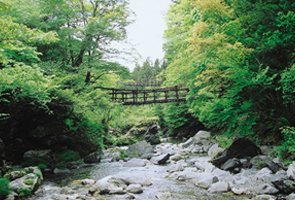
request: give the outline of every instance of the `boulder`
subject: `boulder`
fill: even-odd
[[[154,149],[153,146],[152,146],[145,141],[141,141],[129,146],[125,153],[129,155],[129,157],[133,158],[134,157],[148,158],[149,157],[154,153]]]
[[[149,164],[149,161],[147,160],[140,159],[136,158],[132,158],[132,159],[128,161],[125,163],[124,163],[123,167],[143,167],[147,165],[148,162]]]
[[[101,162],[102,154],[99,152],[94,152],[92,153],[91,153],[87,156],[84,158],[84,162],[90,164],[95,163],[99,163]]]
[[[22,177],[28,174],[24,171],[11,171],[13,172],[6,173],[4,176],[4,178],[9,179],[7,180],[12,181],[14,180]]]
[[[223,164],[230,159],[235,158],[241,159],[244,158],[253,157],[258,155],[261,154],[261,151],[259,147],[258,147],[248,139],[244,138],[238,138],[240,139],[235,140],[231,146],[227,148],[223,153],[222,151],[222,155],[214,159],[212,162],[214,165],[220,168],[222,164]]]
[[[221,152],[224,150],[220,147],[219,146],[218,144],[213,144],[215,145],[212,145],[208,151],[208,155],[211,159],[212,158],[216,156]]]
[[[125,194],[124,189],[128,188],[127,187],[127,185],[120,179],[115,178],[111,176],[104,177],[106,178],[101,179],[94,184],[91,190],[92,191],[99,191],[100,194]]]
[[[216,182],[215,184],[214,182],[208,190],[209,193],[219,193],[228,192],[230,189],[229,184],[226,182]]]
[[[166,171],[170,173],[176,172],[179,171],[183,171],[184,169],[182,165],[183,164],[177,163],[179,164],[174,164],[170,166],[169,167]]]
[[[196,174],[194,181],[195,179],[195,186],[205,189],[206,189],[210,188],[213,182],[213,175],[211,173],[207,173],[203,172],[205,173],[200,173]]]
[[[272,183],[281,193],[290,194],[295,191],[295,182],[292,180],[288,178],[287,173],[286,171],[280,170],[282,171],[278,171],[272,178]]]
[[[268,195],[259,195],[251,199],[254,200],[276,200],[277,199],[276,196]]]
[[[23,189],[27,189],[31,191],[32,193],[36,191],[41,183],[41,180],[36,174],[30,173],[20,178],[16,179],[12,181],[11,181],[9,185],[14,192],[17,192]]]
[[[161,143],[161,142],[158,132],[160,128],[158,124],[159,123],[154,123],[156,124],[153,124],[149,127],[148,128],[144,136],[145,141],[149,142],[152,145],[158,144]]]
[[[274,173],[278,172],[281,168],[278,164],[272,161],[269,157],[261,155],[257,156],[256,156],[250,160],[250,163],[257,168],[261,168],[266,166]]]
[[[159,165],[163,164],[167,164],[166,163],[169,159],[170,158],[170,154],[168,153],[169,154],[164,154],[156,157],[152,157],[150,161],[155,164],[159,164]]]
[[[236,168],[239,168],[241,165],[240,160],[237,158],[233,158],[226,161],[226,162],[221,165],[220,169],[225,170],[232,171]]]
[[[170,160],[174,161],[178,161],[182,159],[182,156],[180,154],[176,154],[172,156],[171,155]]]
[[[287,175],[291,180],[295,180],[295,162],[291,163],[293,164],[290,164],[287,170]]]
[[[143,192],[143,189],[141,185],[139,184],[131,184],[126,188],[126,192],[132,193],[135,194],[139,194]]]
[[[27,159],[40,158],[45,160],[49,162],[53,161],[52,160],[52,151],[49,149],[45,149],[47,150],[30,150],[25,152],[23,156],[23,157],[26,161]]]

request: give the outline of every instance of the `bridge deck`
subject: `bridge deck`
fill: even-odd
[[[175,86],[173,87],[159,88],[155,89],[137,90],[120,89],[110,88],[102,88],[100,89],[105,89],[111,91],[109,94],[111,95],[111,99],[114,101],[119,102],[123,102],[124,105],[139,105],[157,103],[164,103],[175,102],[186,101],[186,96],[190,89],[186,88],[182,88],[179,86]]]

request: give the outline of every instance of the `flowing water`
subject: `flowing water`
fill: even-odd
[[[168,173],[166,171],[167,167],[165,166],[152,165],[144,167],[123,167],[123,162],[117,162],[113,163],[102,163],[94,165],[81,165],[76,169],[71,170],[70,173],[45,175],[45,179],[40,188],[31,199],[38,200],[83,199],[87,199],[85,196],[89,190],[73,188],[72,183],[74,181],[88,178],[89,179],[98,180],[104,177],[121,173],[126,173],[138,176],[148,176],[153,184],[147,187],[143,187],[143,193],[139,194],[134,194],[135,199],[144,200],[155,200],[161,198],[161,199],[174,200],[182,199],[187,200],[194,200],[198,199],[205,200],[225,200],[227,199],[232,200],[247,199],[247,198],[230,194],[210,194],[205,190],[196,187],[191,183],[175,181],[167,177]],[[127,199],[131,196],[126,195],[105,195],[100,197],[92,198],[93,199],[101,199],[112,200]]]

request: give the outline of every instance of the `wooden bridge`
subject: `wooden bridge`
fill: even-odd
[[[125,105],[141,105],[145,104],[162,103],[164,103],[186,101],[186,96],[190,89],[186,88],[182,88],[181,86],[175,86],[173,87],[159,88],[155,89],[135,90],[124,89],[106,88],[102,88],[100,89],[105,89],[110,91],[112,91],[108,93],[111,97],[112,101],[121,102]]]

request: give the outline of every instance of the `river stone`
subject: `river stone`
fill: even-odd
[[[195,179],[194,178],[195,182],[195,186],[205,189],[207,189],[212,186],[213,180],[213,175],[211,173],[207,173],[203,172],[205,173],[197,173]]]
[[[295,180],[295,162],[293,162],[293,163],[289,165],[287,172],[287,176],[292,180]]]
[[[266,166],[274,173],[278,172],[281,168],[278,164],[273,162],[271,159],[266,156],[258,155],[260,156],[256,156],[251,159],[250,162],[252,165],[258,168],[261,168],[261,166]]]
[[[84,162],[90,164],[95,163],[99,163],[101,162],[102,154],[99,152],[94,152],[90,154],[84,158]]]
[[[219,153],[223,151],[223,150],[221,147],[220,148],[218,144],[215,144],[211,146],[208,151],[208,155],[211,159],[212,158],[218,155]]]
[[[19,178],[14,180],[10,182],[9,186],[10,186],[12,190],[16,192],[20,190],[21,189],[28,189],[32,192],[36,191],[41,183],[41,181],[39,177],[35,174],[31,173]]]
[[[212,184],[210,188],[208,190],[209,193],[219,193],[228,192],[230,190],[229,185],[228,183],[221,181],[222,182],[217,182]]]
[[[216,168],[212,173],[213,177],[216,177],[219,181],[226,182],[230,184],[232,184],[235,180],[233,176],[230,172],[222,170],[218,168]]]
[[[257,195],[258,194],[275,194],[279,192],[279,190],[272,185],[274,184],[268,183],[264,183],[266,184],[261,184],[257,187],[254,188],[254,189]]]
[[[278,199],[274,196],[270,195],[259,195],[251,199],[254,200],[274,200]]]
[[[95,180],[91,179],[83,179],[81,182],[82,185],[93,185],[95,182]]]
[[[180,154],[176,154],[172,156],[171,155],[170,160],[174,161],[178,161],[182,159],[182,156]]]
[[[287,172],[282,170],[280,171],[279,171],[273,176],[272,181],[272,182],[277,189],[281,192],[287,194],[289,194],[295,191],[295,182],[290,179],[288,179]]]
[[[177,163],[179,164],[174,164],[168,167],[168,169],[166,171],[170,173],[176,172],[179,171],[183,171],[184,169],[182,165],[183,164]]]
[[[146,158],[150,156],[150,155],[154,153],[154,148],[149,144],[145,141],[141,141],[139,142],[129,146],[125,153],[129,155],[129,157],[133,158],[134,157],[139,157]]]
[[[227,170],[231,171],[236,168],[240,167],[241,164],[239,159],[237,158],[233,158],[228,160],[223,164],[222,164],[220,168],[223,170]]]
[[[164,192],[166,193],[161,193],[156,195],[155,197],[158,199],[168,199],[172,197],[172,194],[169,192]]]
[[[100,194],[123,194],[127,192],[124,192],[124,189],[127,188],[127,185],[120,179],[115,178],[111,176],[104,177],[106,178],[101,179],[94,184],[94,187],[91,189],[94,191],[96,189],[97,191],[98,189]]]
[[[289,195],[286,197],[286,200],[294,200],[295,198],[295,193],[293,193]]]
[[[169,160],[170,156],[169,152],[168,154],[164,154],[156,157],[152,157],[150,161],[155,164],[160,164],[158,165],[165,164],[166,164],[167,160]]]
[[[24,171],[11,171],[13,172],[6,173],[4,176],[4,178],[9,179],[7,180],[12,181],[14,180],[22,177],[26,175],[27,173]]]
[[[29,159],[40,158],[50,162],[52,157],[52,151],[49,149],[45,150],[30,150],[24,153],[23,158],[25,159]]]
[[[128,161],[125,163],[124,163],[123,167],[142,167],[147,166],[145,165],[149,162],[146,160],[136,158],[132,158],[132,159]]]
[[[264,168],[260,170],[256,173],[255,177],[258,179],[263,180],[265,180],[267,178],[269,181],[272,174],[273,175],[272,171],[268,168]]]
[[[139,194],[143,192],[142,186],[139,184],[131,184],[126,188],[126,192],[137,194]]]
[[[134,170],[134,173],[122,172],[115,175],[114,176],[115,179],[119,179],[123,181],[126,185],[135,184],[139,184],[143,186],[148,186],[152,185],[150,178],[148,178],[139,171],[140,172],[135,172]]]

